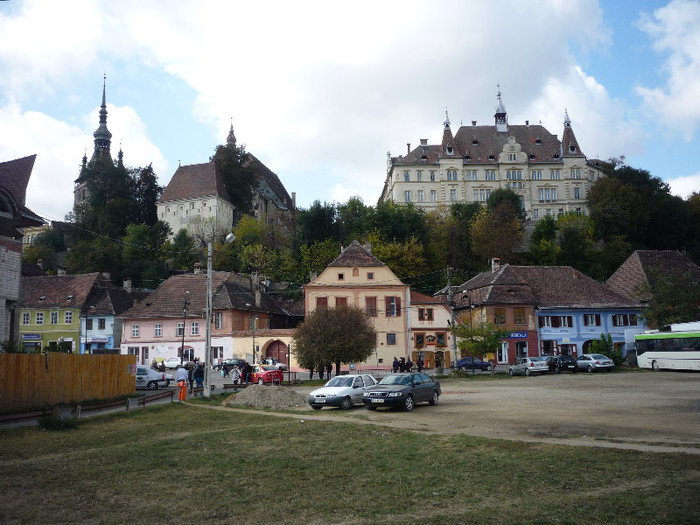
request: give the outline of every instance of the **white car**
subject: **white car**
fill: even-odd
[[[179,357],[171,357],[163,361],[164,366],[167,368],[173,369],[178,367],[182,365],[182,359]]]
[[[516,363],[510,366],[509,371],[510,376],[522,374],[529,376],[532,374],[537,373],[546,374],[549,370],[549,366],[546,357],[522,357],[517,359]]]
[[[286,364],[279,362],[278,362],[274,359],[269,357],[264,359],[263,360],[261,364],[273,365],[271,366],[273,366],[279,370],[284,371],[288,368]]]
[[[170,382],[175,380],[172,375],[157,371],[145,365],[143,366],[137,366],[136,383],[136,388],[147,388],[155,391],[159,386],[165,387],[169,386]]]
[[[334,406],[339,407],[344,410],[350,409],[353,404],[362,404],[363,394],[368,388],[377,384],[376,378],[369,374],[362,374],[360,375],[345,375],[337,376],[328,381],[324,387],[314,390],[309,394],[308,401],[311,407],[315,410],[319,410],[324,406]]]

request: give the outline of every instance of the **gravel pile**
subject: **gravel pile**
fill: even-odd
[[[231,406],[244,405],[259,409],[265,408],[278,409],[307,407],[307,397],[288,388],[276,386],[251,385],[235,395],[235,398],[226,403]]]

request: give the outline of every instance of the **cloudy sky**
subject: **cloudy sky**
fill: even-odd
[[[302,208],[314,202],[342,202],[359,195],[366,204],[376,204],[385,178],[387,151],[397,156],[423,138],[439,143],[446,109],[455,131],[460,122],[492,123],[499,83],[510,123],[539,122],[561,137],[566,108],[583,152],[590,158],[626,157],[627,163],[668,181],[674,194],[685,196],[700,189],[700,1],[543,0],[539,2],[460,0],[309,1],[123,0],[117,2],[105,0],[0,0],[0,162],[37,153],[26,205],[49,220],[62,220],[72,207],[72,191],[83,154],[93,151],[104,76],[113,156],[121,146],[127,166],[153,165],[161,184],[167,184],[178,165],[207,162],[217,144],[224,143],[232,121],[237,139],[277,174]]]

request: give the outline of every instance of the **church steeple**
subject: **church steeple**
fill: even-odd
[[[236,146],[236,139],[232,123],[232,117],[231,120],[231,124],[229,133],[227,137],[227,146],[231,146],[233,148],[237,147]]]
[[[103,81],[103,91],[101,108],[99,114],[99,128],[93,133],[95,148],[91,160],[91,162],[101,157],[106,157],[111,161],[111,156],[110,152],[111,140],[112,135],[107,128],[106,90],[106,74]]]
[[[508,127],[507,114],[501,98],[500,84],[497,84],[498,91],[497,94],[497,103],[496,112],[494,116],[497,132],[508,132]]]
[[[445,111],[445,116],[443,136],[442,145],[443,153],[450,155],[454,155],[454,138],[451,129],[451,127],[447,109]]]
[[[562,155],[565,157],[584,157],[574,133],[568,113],[569,112],[565,108],[564,129],[562,140]]]

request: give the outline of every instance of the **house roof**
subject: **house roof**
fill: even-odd
[[[607,281],[607,286],[616,292],[632,299],[646,301],[651,300],[651,295],[642,290],[643,285],[648,284],[653,285],[657,270],[663,270],[664,273],[673,273],[684,274],[689,272],[695,280],[700,281],[700,267],[676,250],[637,250],[627,259]]]
[[[637,302],[619,294],[570,266],[513,266],[506,264],[493,271],[483,272],[459,287],[455,300],[457,307],[467,307],[471,298],[471,304],[483,305],[514,304],[534,305],[540,308],[552,308],[565,307],[569,308],[632,307],[639,306]]]
[[[100,279],[100,273],[89,273],[91,274],[73,275],[48,276],[22,277],[19,302],[21,308],[84,308],[93,289]]]
[[[134,306],[136,301],[135,297],[123,288],[107,284],[107,287],[101,286],[97,287],[84,306],[82,313],[86,315],[118,315]]]
[[[170,201],[194,199],[213,196],[217,196],[230,203],[231,200],[221,178],[212,161],[207,163],[179,166],[159,199],[159,204]]]
[[[377,267],[384,266],[386,265],[370,253],[370,249],[362,246],[356,239],[351,244],[341,251],[341,254],[333,261],[327,267]]]
[[[37,226],[43,224],[44,220],[25,206],[26,190],[36,157],[36,154],[26,157],[0,163],[0,211],[10,216],[2,221],[0,233],[9,236],[19,235],[15,228],[27,226]]]
[[[247,168],[254,172],[259,178],[259,184],[258,191],[262,193],[264,197],[274,202],[279,209],[294,210],[294,203],[278,176],[253,155],[247,152],[242,163],[243,167]]]
[[[411,290],[410,294],[411,304],[439,304],[446,305],[446,302],[443,297],[437,296],[428,296]]]

